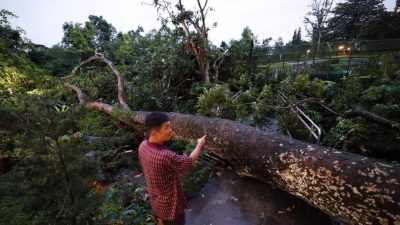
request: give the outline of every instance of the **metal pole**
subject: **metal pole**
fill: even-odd
[[[299,66],[300,56],[300,52],[298,55],[297,68],[296,74],[297,73],[298,75],[299,71]]]
[[[314,67],[315,57],[315,50],[313,53],[313,61],[312,66],[313,64],[312,72],[316,72],[314,71],[315,65]]]
[[[351,62],[352,53],[352,49],[350,47],[349,54],[349,60],[348,65],[347,74],[349,77],[349,74]]]

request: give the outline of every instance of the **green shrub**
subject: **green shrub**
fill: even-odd
[[[202,115],[209,116],[213,116],[226,118],[235,119],[235,115],[232,111],[232,106],[231,93],[227,86],[223,85],[216,85],[216,86],[208,90],[199,96],[198,103],[198,112]]]
[[[111,136],[112,134],[116,129],[116,127],[109,115],[104,115],[104,113],[94,110],[89,110],[81,117],[79,121],[79,125],[80,131],[86,135],[99,136]]]
[[[144,188],[136,183],[131,179],[125,179],[109,186],[107,190],[102,194],[103,198],[103,202],[99,206],[99,213],[93,217],[94,224],[99,224],[112,225],[116,224],[137,225],[155,225],[156,218],[152,213],[149,201],[144,201]],[[154,221],[148,223],[147,219]]]

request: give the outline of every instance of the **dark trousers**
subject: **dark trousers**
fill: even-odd
[[[163,224],[166,225],[184,225],[185,223],[185,213],[183,213],[174,220],[172,221],[167,221],[163,220]]]

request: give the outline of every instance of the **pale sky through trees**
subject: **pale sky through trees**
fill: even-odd
[[[38,44],[43,44],[49,47],[61,41],[63,35],[62,28],[62,24],[69,21],[82,23],[88,20],[88,15],[93,15],[102,16],[119,31],[125,32],[136,29],[140,25],[147,32],[154,28],[159,28],[160,23],[157,19],[157,15],[156,11],[153,7],[142,4],[143,0],[114,0],[110,1],[102,0],[70,0],[66,1],[56,0],[0,0],[0,7],[8,10],[16,14],[19,18],[11,20],[14,27],[18,26],[26,31],[26,37]],[[308,6],[312,0],[251,0],[247,1],[239,0],[209,0],[209,5],[216,9],[208,15],[208,24],[210,25],[214,22],[218,23],[217,27],[212,29],[209,33],[210,40],[218,46],[222,40],[227,41],[239,38],[242,31],[245,26],[249,26],[250,28],[260,40],[264,38],[271,37],[275,40],[281,36],[285,42],[289,41],[293,34],[294,30],[301,26],[302,28],[303,39],[306,34],[303,21],[306,14],[309,10]],[[393,11],[395,6],[395,0],[384,0],[385,6],[389,11]],[[190,2],[195,0],[183,0],[184,4]]]

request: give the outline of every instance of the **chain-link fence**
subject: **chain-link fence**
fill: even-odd
[[[305,44],[301,45],[290,45],[279,47],[271,47],[267,48],[265,55],[255,58],[258,67],[267,69],[275,74],[288,73],[298,73],[305,72],[315,77],[327,80],[337,81],[343,76],[351,73],[353,69],[362,66],[369,68],[374,68],[379,69],[382,65],[382,57],[387,56],[395,66],[400,66],[400,39],[388,39],[384,40],[373,40],[351,41],[330,42]]]

